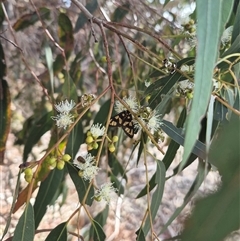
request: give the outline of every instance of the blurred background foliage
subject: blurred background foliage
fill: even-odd
[[[38,178],[24,185],[20,193],[17,185],[12,207],[1,241],[8,231],[11,220],[11,214],[27,203],[13,235],[13,240],[34,240],[35,231],[45,214],[48,205],[53,205],[60,195],[67,195],[65,178],[69,175],[75,186],[81,204],[86,212],[93,205],[94,185],[78,176],[77,171],[71,164],[79,155],[79,150],[86,150],[85,140],[87,132],[93,123],[101,123],[105,125],[111,114],[114,98],[122,98],[130,95],[135,96],[141,105],[149,107],[161,116],[164,141],[153,135],[148,142],[149,133],[139,131],[138,136],[130,140],[119,128],[109,128],[108,136],[118,135],[119,139],[114,153],[109,152],[107,141],[97,150],[91,150],[92,154],[97,156],[104,175],[110,179],[118,190],[119,197],[126,190],[123,181],[128,182],[126,172],[127,164],[122,160],[125,154],[129,162],[132,158],[136,165],[151,159],[156,165],[153,175],[147,179],[137,198],[148,197],[145,203],[146,213],[139,221],[139,228],[136,232],[136,240],[162,240],[165,231],[192,199],[212,168],[218,171],[222,178],[222,182],[217,192],[197,202],[193,212],[187,219],[182,232],[170,240],[223,240],[232,232],[239,229],[240,183],[240,133],[240,97],[239,93],[240,73],[240,8],[239,1],[189,1],[149,0],[117,1],[110,0],[32,1],[2,1],[0,11],[1,36],[0,89],[0,163],[7,165],[9,160],[3,160],[9,131],[15,135],[15,144],[23,146],[22,160],[25,165],[21,164],[19,175],[26,167],[34,165],[37,169],[34,175]],[[166,172],[173,163],[181,145],[186,149],[174,169],[172,176],[178,175],[193,162],[198,161],[197,174],[181,206],[176,209],[169,220],[157,229],[153,227],[157,213],[161,208],[162,197],[167,179]],[[74,126],[69,132],[57,129],[51,117],[54,113],[54,104],[66,99],[73,100],[78,104]],[[80,233],[79,240],[107,240],[104,227],[109,213],[107,206],[95,216],[88,215],[90,225],[87,231]],[[52,230],[46,240],[72,240],[67,228],[69,220],[65,220]],[[71,161],[65,165],[64,170],[49,170],[48,160],[59,153],[71,155]],[[39,144],[44,133],[51,133],[44,152],[41,157],[35,157],[33,148]],[[94,94],[98,100],[85,108],[81,106],[81,97],[85,94]],[[29,201],[34,189],[38,190],[33,206]],[[230,34],[224,37],[223,32],[230,28]],[[167,119],[170,112],[174,118]]]

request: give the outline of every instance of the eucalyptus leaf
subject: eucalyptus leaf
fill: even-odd
[[[221,0],[219,1],[197,0],[196,3],[198,24],[197,27],[197,35],[198,39],[197,52],[202,54],[197,55],[196,61],[195,84],[193,101],[190,114],[187,121],[186,130],[186,137],[184,143],[184,149],[183,160],[180,169],[184,166],[187,160],[190,155],[195,144],[201,127],[200,124],[202,117],[205,115],[212,89],[212,80],[213,72],[218,55],[218,51],[219,41],[231,10],[233,5],[233,0],[225,1]]]
[[[18,222],[15,230],[14,235],[12,240],[15,241],[33,241],[35,232],[34,217],[33,207],[32,207],[31,203],[27,203],[27,204],[23,213]]]
[[[66,229],[67,222],[64,222],[60,224],[51,231],[45,240],[46,241],[67,241],[67,227]]]

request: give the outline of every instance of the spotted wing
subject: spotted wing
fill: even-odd
[[[113,127],[122,127],[123,131],[131,138],[133,138],[134,134],[134,125],[132,120],[132,116],[130,112],[127,110],[125,110],[114,116],[110,119],[110,123],[109,125]]]

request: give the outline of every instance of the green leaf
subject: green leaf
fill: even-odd
[[[109,152],[108,155],[108,163],[110,167],[113,174],[113,175],[118,176],[120,174],[127,182],[127,177],[123,167],[122,165],[116,157],[116,156]]]
[[[89,181],[84,181],[78,174],[78,170],[71,165],[70,163],[66,163],[67,168],[70,176],[76,188],[76,192],[77,191],[80,203],[83,201],[87,190],[90,184],[89,185]],[[92,205],[94,193],[94,188],[91,186],[90,190],[88,194],[88,196],[85,203],[90,206]]]
[[[10,108],[11,100],[10,91],[7,82],[4,78],[6,74],[6,65],[4,53],[1,43],[0,44],[0,164],[3,163],[4,156],[6,143],[9,131],[10,131],[11,113],[11,106]]]
[[[14,23],[13,28],[16,31],[22,30],[32,25],[38,21],[39,19],[38,15],[36,11],[32,12],[33,13],[23,15]],[[39,8],[38,11],[42,20],[49,19],[50,14],[50,10],[48,8],[42,7],[43,8]]]
[[[73,129],[70,134],[68,138],[68,141],[66,146],[65,153],[68,154],[74,159],[79,149],[81,144],[83,144],[84,138],[82,122],[80,120],[75,127]]]
[[[205,114],[207,108],[211,93],[212,89],[212,78],[216,60],[218,56],[218,52],[219,40],[224,28],[226,22],[231,10],[233,2],[232,0],[227,1],[219,0],[212,1],[204,0],[197,0],[197,20],[198,18],[197,33],[198,41],[197,50],[198,54],[196,60],[195,84],[193,101],[189,117],[187,121],[186,130],[186,138],[184,144],[184,149],[183,160],[181,164],[180,169],[184,166],[187,160],[191,153],[196,141],[201,127],[200,124],[202,118]]]
[[[183,146],[184,144],[185,139],[184,135],[183,130],[182,128],[176,128],[172,123],[165,120],[162,120],[162,122],[161,129],[174,140],[174,141]],[[193,153],[199,157],[203,159],[207,158],[206,157],[206,145],[201,142],[197,140],[192,150],[191,149],[191,153]],[[182,165],[183,167],[183,164]]]
[[[227,86],[226,87],[224,93],[225,97],[224,99],[226,100],[228,104],[232,107],[234,106],[235,98],[233,89],[232,89]],[[228,109],[228,119],[230,118],[232,111],[233,110]]]
[[[67,241],[67,230],[66,225],[67,227],[67,222],[64,222],[60,224],[55,228],[51,231],[45,240],[46,241]]]
[[[46,59],[47,66],[50,78],[51,88],[51,93],[54,93],[54,78],[53,63],[53,58],[52,51],[49,45],[46,43],[44,47]]]
[[[237,10],[235,18],[235,22],[233,26],[233,30],[232,35],[231,43],[235,42],[235,41],[238,35],[239,37],[240,33],[240,29],[239,27],[240,19],[240,4],[238,4]]]
[[[63,178],[64,173],[63,169],[62,171],[55,169],[51,171],[47,178],[42,182],[41,183],[34,205],[35,220],[35,224],[36,228],[37,228],[45,213],[46,213],[47,207],[51,202],[61,183]]]
[[[206,168],[204,164],[201,162],[198,167],[198,173],[193,183],[185,197],[184,200],[183,204],[174,211],[174,212],[167,222],[163,227],[161,230],[160,234],[164,232],[173,221],[182,211],[189,202],[194,195],[196,194],[205,178],[209,170],[209,168]]]
[[[118,192],[117,192],[119,196],[122,194],[124,194],[124,188],[120,181],[118,179],[115,175],[110,175],[110,179],[113,184],[114,187],[117,188]]]
[[[105,125],[109,111],[110,105],[110,99],[108,100],[104,103],[102,105],[95,117],[94,122],[94,124],[101,123],[104,125]]]
[[[35,230],[34,221],[34,215],[33,208],[31,204],[32,203],[27,203],[26,207],[21,217],[20,218],[16,227],[12,241],[33,241],[34,239]]]
[[[187,78],[183,76],[177,72],[174,73],[174,74],[164,77],[156,81],[147,88],[145,92],[145,95],[151,94],[151,97],[149,101],[149,106],[153,109],[155,109],[156,105],[157,107],[162,100],[162,97],[168,93],[170,93],[169,92],[175,84],[176,83],[182,80],[186,79]],[[161,88],[160,90],[158,89]]]
[[[142,133],[141,136],[140,140],[140,144],[138,150],[137,161],[136,159],[137,164],[137,166],[139,162],[141,157],[142,152],[144,149],[144,147],[146,144],[148,137],[146,133]],[[136,146],[137,147],[136,144],[133,150],[135,150]]]
[[[217,100],[215,102],[214,115],[214,119],[221,122],[225,120],[226,120],[226,115],[228,111],[228,110],[225,105],[224,105]]]
[[[0,80],[4,80],[3,79],[6,75],[6,64],[4,52],[1,42],[0,45]]]
[[[0,79],[0,90],[1,88],[0,95],[0,163],[3,163],[4,156],[6,145],[7,138],[10,130],[11,116],[11,106],[10,108],[11,102],[11,98],[9,88],[7,83],[6,80],[2,79]]]
[[[182,236],[182,241],[188,241],[193,240],[198,241],[202,240],[209,241],[215,241],[224,240],[226,236],[235,230],[239,229],[240,225],[239,213],[240,193],[239,185],[240,175],[240,152],[239,154],[240,132],[239,117],[235,115],[235,118],[225,125],[223,127],[217,138],[213,140],[209,155],[209,161],[217,167],[222,178],[221,190],[199,201],[196,205],[192,216],[187,221]]]
[[[58,19],[58,34],[60,42],[60,46],[65,49],[64,50],[66,55],[66,58],[68,58],[73,49],[74,45],[74,42],[73,29],[71,21],[66,14],[62,13],[60,13]]]
[[[91,239],[95,241],[99,240],[100,241],[105,240],[106,236],[102,228],[106,223],[107,218],[108,216],[109,210],[109,206],[107,205],[103,211],[97,214],[97,216],[95,216],[92,224],[90,229],[89,236],[90,236],[89,239],[90,241]]]
[[[81,77],[81,62],[83,58],[82,52],[81,51],[77,53],[74,60],[71,64],[69,74],[70,72],[71,79],[72,77],[73,81],[77,87]]]
[[[4,12],[2,8],[2,5],[0,5],[0,26],[2,26],[2,24],[5,18],[5,16]]]
[[[34,123],[30,130],[28,137],[26,141],[24,150],[23,157],[24,162],[27,160],[28,156],[28,155],[31,151],[33,147],[47,131],[51,128],[53,124],[53,119],[52,121],[51,117],[53,113],[51,112],[47,112],[49,113],[44,114],[39,120]]]
[[[137,236],[136,241],[146,241],[143,230],[142,229],[142,228],[138,229],[136,232]]]
[[[76,103],[78,99],[77,92],[77,90],[76,86],[71,77],[66,71],[63,71],[64,75],[64,83],[62,87],[62,92],[65,98],[69,99],[70,100],[74,100]]]
[[[157,185],[157,187],[152,197],[151,204],[150,208],[152,221],[154,220],[157,214],[157,212],[161,203],[164,189],[165,182],[165,178],[166,172],[164,164],[160,161],[157,161],[157,169],[156,173],[155,182]],[[149,215],[148,215],[144,225],[143,227],[143,231],[145,235],[146,236],[149,231],[151,226],[150,217]]]
[[[164,163],[165,167],[166,171],[167,170],[173,161],[177,152],[177,151],[179,148],[180,144],[176,142],[172,139],[171,140],[166,153],[162,161]],[[177,128],[182,128],[185,122],[186,118],[187,111],[186,113],[186,108],[184,108],[181,113],[181,114],[177,123]]]

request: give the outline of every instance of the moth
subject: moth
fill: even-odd
[[[114,127],[121,127],[128,137],[133,138],[134,134],[136,134],[138,130],[133,122],[133,118],[131,114],[128,110],[125,110],[114,116],[110,119],[110,123],[109,126]]]

